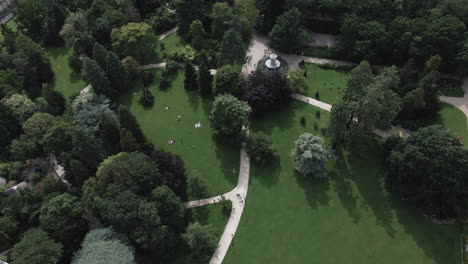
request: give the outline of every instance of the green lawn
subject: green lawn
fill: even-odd
[[[129,107],[130,111],[136,116],[145,134],[156,147],[180,155],[183,159],[189,172],[198,171],[209,184],[210,196],[217,195],[230,190],[237,184],[240,154],[238,147],[231,147],[217,142],[213,137],[213,133],[208,118],[211,108],[211,101],[201,98],[197,92],[186,92],[183,86],[184,77],[183,72],[179,71],[174,78],[172,85],[167,91],[163,91],[158,88],[159,76],[155,77],[157,81],[149,88],[155,97],[155,105],[149,109],[145,109],[138,101],[139,97],[137,93],[141,90],[141,84],[137,83],[134,89],[122,97],[121,102]],[[167,144],[169,139],[173,139],[177,142],[172,145]],[[202,128],[195,128],[194,124],[201,122]],[[180,114],[181,121],[176,120]],[[158,75],[160,71],[154,70]]]
[[[13,18],[9,20],[6,24],[8,28],[12,29],[13,31],[17,31],[17,27],[18,27],[17,23],[14,17]],[[0,34],[0,41],[3,41],[3,36],[4,35]]]
[[[176,31],[175,33],[171,34],[159,42],[156,49],[156,53],[158,57],[158,61],[163,62],[167,61],[167,56],[177,48],[177,46],[181,45],[185,45],[185,43],[177,33]],[[162,44],[164,47],[163,51],[161,48]]]
[[[432,124],[439,124],[450,129],[459,137],[464,139],[463,141],[466,147],[468,144],[468,128],[467,119],[464,113],[455,107],[449,104],[442,102],[442,109],[438,113],[436,119]]]
[[[307,73],[308,86],[309,86],[305,94],[310,97],[315,98],[316,92],[319,92],[319,100],[331,104],[335,104],[342,101],[342,93],[346,86],[347,81],[348,77],[348,72],[340,70],[326,69],[321,68],[314,64],[309,63],[305,63],[304,69]]]
[[[308,131],[318,134],[325,125],[329,114],[322,111],[320,120],[315,117],[316,108],[300,102],[294,102],[290,108],[252,121],[251,130],[262,130],[271,135],[281,155],[275,165],[265,168],[251,167],[251,177],[247,202],[238,230],[224,263],[228,264],[249,263],[290,264],[309,263],[332,264],[343,263],[378,264],[454,264],[460,262],[459,241],[459,233],[455,225],[436,225],[412,208],[388,194],[383,186],[383,173],[380,143],[374,142],[368,147],[368,151],[358,158],[347,153],[337,152],[338,159],[327,164],[331,180],[306,179],[294,172],[293,165],[289,154],[294,142],[301,133]],[[300,125],[301,116],[306,116],[306,128]],[[318,130],[313,130],[314,122],[317,122]]]
[[[315,57],[332,59],[336,59],[336,57],[333,53],[331,48],[326,46],[309,46],[303,50],[303,56]]]
[[[53,88],[63,94],[67,101],[74,94],[79,93],[87,84],[83,80],[81,74],[77,73],[75,75],[73,71],[70,67],[68,61],[69,55],[70,57],[72,53],[72,49],[63,46],[61,47],[47,47],[47,51],[51,64],[51,66],[55,74],[55,80],[51,84]]]

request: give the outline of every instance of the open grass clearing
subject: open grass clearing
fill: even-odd
[[[136,117],[149,140],[158,148],[181,156],[189,173],[196,171],[207,181],[210,193],[208,197],[217,195],[231,190],[237,183],[240,160],[240,147],[226,145],[214,139],[214,132],[210,126],[209,117],[212,106],[211,100],[202,98],[198,92],[189,92],[184,89],[184,75],[181,69],[174,75],[171,86],[167,91],[159,89],[159,79],[160,70],[154,70],[156,81],[148,88],[155,97],[155,105],[150,108],[144,108],[139,102],[139,93],[143,88],[141,82],[136,82],[133,89],[121,97],[121,103],[127,106]],[[171,138],[177,142],[171,145],[167,143]],[[195,128],[195,124],[201,122],[201,128]],[[177,116],[181,116],[181,121],[177,121]]]
[[[273,166],[262,168],[252,165],[249,189],[249,195],[239,228],[224,263],[228,264],[245,263],[318,263],[325,264],[348,263],[411,264],[415,263],[434,264],[459,263],[459,233],[456,225],[442,225],[434,224],[412,207],[389,194],[383,184],[383,167],[380,143],[375,141],[366,146],[367,151],[357,157],[341,150],[337,153],[338,159],[327,164],[330,180],[306,179],[296,173],[291,159],[289,155],[295,141],[299,135],[307,131],[320,135],[321,128],[325,127],[329,114],[301,102],[294,102],[291,107],[253,121],[251,127],[253,131],[261,130],[271,135],[278,148],[280,156]],[[300,125],[300,119],[303,115],[307,119],[305,127]],[[320,119],[316,118],[316,110],[321,112]],[[314,121],[318,128],[314,130]]]

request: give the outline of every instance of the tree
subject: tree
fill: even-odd
[[[184,88],[187,90],[193,91],[198,89],[198,85],[197,76],[194,68],[192,64],[188,62],[186,62],[184,67],[185,75],[184,84]]]
[[[58,31],[62,24],[65,18],[65,11],[63,7],[55,1],[31,0],[22,0],[18,1],[16,13],[16,20],[20,29],[35,41],[45,43],[48,41],[55,41],[58,35]]]
[[[266,134],[260,131],[256,133],[250,133],[248,142],[247,147],[247,151],[250,157],[256,164],[261,165],[265,165],[269,163],[278,158],[278,153],[276,147],[273,143],[270,137]]]
[[[152,59],[155,55],[154,51],[157,44],[157,38],[148,24],[144,23],[128,23],[128,24],[116,29],[112,30],[111,37],[112,41],[112,45],[116,53],[118,53],[121,57],[130,56],[134,57],[138,61],[143,63],[148,62]]]
[[[326,160],[333,158],[332,152],[327,149],[324,145],[324,141],[321,137],[313,135],[309,133],[304,133],[295,141],[295,145],[291,152],[291,156],[295,164],[295,169],[303,176],[312,176],[316,178],[326,178],[327,174],[325,166]]]
[[[18,94],[15,94],[7,98],[2,99],[2,103],[9,109],[14,116],[21,124],[23,123],[37,111],[37,105],[32,102],[27,96]]]
[[[120,128],[118,122],[114,116],[106,115],[101,115],[99,123],[99,138],[102,140],[104,148],[108,154],[107,156],[117,154],[120,150]]]
[[[112,52],[108,52],[106,56],[106,71],[110,81],[111,86],[114,90],[119,92],[123,92],[129,89],[130,83],[130,78],[128,70],[125,67],[116,54]]]
[[[207,35],[204,28],[203,29],[203,24],[198,20],[194,20],[190,25],[189,38],[190,36],[192,48],[193,47],[197,50],[201,50],[206,47],[206,41]]]
[[[241,76],[238,70],[235,66],[229,65],[225,65],[218,69],[214,79],[214,91],[215,95],[226,94],[230,94],[237,97],[241,97],[242,92],[240,84],[242,80]]]
[[[85,264],[89,263],[100,264],[112,263],[127,264],[135,264],[134,253],[134,249],[130,244],[127,237],[123,234],[115,232],[112,228],[101,228],[92,230],[88,233],[82,243],[82,247],[75,255],[71,264]]]
[[[87,59],[84,60],[83,65],[82,73],[85,78],[92,86],[94,90],[97,94],[102,94],[111,97],[115,95],[115,91],[111,88],[109,80],[102,68],[93,60]]]
[[[153,196],[148,199],[149,195],[166,180],[159,172],[156,165],[145,155],[141,153],[136,152],[132,153],[120,153],[105,160],[101,165],[95,177],[88,179],[83,188],[83,201],[87,208],[96,210],[102,218],[116,229],[128,234],[131,240],[143,249],[153,249],[162,250],[174,246],[177,239],[178,221],[173,223],[169,221],[172,209],[176,213],[181,207],[174,208],[169,201],[159,200]],[[167,205],[164,210],[163,205]]]
[[[279,16],[276,23],[269,34],[270,41],[270,45],[275,48],[285,51],[293,51],[306,45],[310,43],[311,37],[309,33],[305,29],[300,26],[302,25],[301,18],[301,14],[297,8],[292,8],[292,9],[283,13],[283,15]]]
[[[122,60],[122,64],[129,74],[129,78],[132,80],[133,80],[137,79],[140,75],[141,71],[140,69],[140,65],[133,57],[129,56],[127,56]]]
[[[394,148],[387,159],[388,172],[387,181],[395,192],[424,210],[428,215],[440,218],[465,217],[467,213],[467,206],[466,201],[467,197],[466,188],[468,181],[466,177],[468,170],[468,151],[454,134],[447,129],[440,126],[430,126],[418,130]]]
[[[128,130],[124,128],[123,127],[120,131],[120,137],[119,135],[120,141],[120,147],[122,151],[127,152],[131,152],[141,150],[142,148],[141,144],[138,144],[133,134]]]
[[[89,27],[88,22],[84,14],[80,12],[75,12],[77,13],[72,13],[67,17],[63,26],[60,32],[60,36],[64,39],[67,46],[73,48],[78,54],[85,53],[91,49],[95,40]]]
[[[22,135],[18,138],[13,140],[10,145],[9,150],[10,154],[10,158],[14,160],[26,161],[28,159],[33,158],[37,158],[41,153],[41,149],[38,143],[35,139],[32,139],[24,135]]]
[[[208,262],[209,258],[213,253],[217,246],[217,238],[216,233],[214,228],[209,225],[202,226],[197,222],[193,223],[190,223],[185,234],[182,235],[184,240],[190,248],[190,256],[193,261]]]
[[[202,60],[199,66],[198,77],[198,86],[200,90],[201,95],[205,97],[211,97],[213,93],[212,88],[213,76],[212,76],[207,64],[205,60]]]
[[[244,56],[244,52],[241,35],[235,29],[230,29],[224,33],[221,43],[220,48],[220,63],[223,65],[230,64],[234,64],[242,60]]]
[[[13,259],[12,264],[22,264],[26,263],[31,264],[56,264],[61,259],[63,251],[63,246],[59,243],[57,243],[50,239],[46,232],[40,229],[32,229],[25,233],[23,237],[20,242],[15,245],[11,254],[11,258]]]
[[[22,127],[25,134],[27,136],[39,142],[42,142],[43,138],[47,134],[49,130],[56,121],[55,117],[49,114],[45,113],[36,113],[28,119],[23,125]]]
[[[210,10],[209,2],[202,0],[174,0],[174,6],[177,11],[176,16],[178,31],[181,35],[185,35],[189,33],[190,26],[193,21],[198,19],[203,22],[208,10]]]
[[[133,135],[135,139],[137,144],[145,145],[147,144],[147,140],[143,133],[139,124],[135,117],[125,106],[121,105],[120,105],[118,109],[118,115],[119,121],[121,128],[124,128],[128,130]]]
[[[284,11],[285,5],[285,0],[255,0],[255,5],[258,10],[258,17],[256,26],[261,32],[266,34],[270,32],[274,25],[277,20],[277,17],[281,15]]]
[[[72,150],[73,147],[72,142],[73,126],[69,123],[62,120],[58,120],[48,129],[47,133],[43,136],[42,141],[44,148],[45,153],[54,153],[58,157],[64,152],[68,152]]]
[[[154,101],[155,99],[153,95],[152,94],[149,89],[145,88],[141,91],[139,102],[145,107],[150,107],[154,105]]]
[[[65,109],[66,100],[65,99],[63,95],[55,90],[47,84],[42,85],[42,95],[43,97],[52,108],[53,106],[54,112],[55,114],[59,115],[63,113]]]
[[[0,138],[0,157],[5,157],[7,149],[7,147],[13,139],[17,137],[20,132],[20,126],[18,122],[9,108],[0,102],[0,134],[2,135]]]
[[[286,76],[284,76],[277,72],[270,74],[263,73],[262,71],[256,71],[249,75],[243,86],[243,99],[249,103],[254,113],[260,113],[280,109],[290,104],[292,91],[289,81]]]
[[[78,197],[73,196],[67,193],[65,193],[54,197],[42,204],[39,217],[41,228],[50,233],[53,238],[59,241],[66,246],[66,251],[70,251],[72,249],[77,249],[86,229],[86,223],[82,217],[84,212]]]
[[[103,115],[107,115],[111,117],[116,118],[115,113],[109,108],[110,100],[102,95],[97,95],[93,93],[83,93],[76,97],[72,104],[73,119],[78,126],[87,132],[94,132],[98,130],[100,120]]]
[[[208,193],[208,189],[206,181],[202,178],[200,174],[196,172],[192,172],[188,177],[187,180],[187,184],[190,195],[196,198],[201,198],[205,197]]]
[[[93,60],[103,69],[107,69],[106,62],[107,53],[108,53],[107,49],[98,42],[95,42],[94,46],[93,47]]]
[[[159,150],[155,150],[151,152],[150,159],[156,163],[160,172],[164,177],[167,181],[166,185],[178,196],[184,201],[188,200],[187,199],[187,181],[186,172],[185,168],[184,163],[180,156]]]
[[[220,41],[223,37],[224,33],[229,29],[229,22],[232,20],[233,16],[233,10],[226,2],[220,3],[219,2],[214,4],[210,15],[213,21],[212,24],[212,37],[217,40]]]
[[[296,70],[290,71],[288,72],[290,84],[291,84],[291,87],[295,93],[303,94],[308,88],[307,80],[305,76],[304,77],[305,71],[303,70],[298,69]]]
[[[211,123],[211,125],[217,135],[222,136],[227,138],[232,137],[236,138],[241,135],[242,130],[243,126],[248,126],[249,122],[248,118],[251,111],[251,109],[246,102],[239,100],[231,95],[222,95],[215,97],[212,110],[209,118]]]

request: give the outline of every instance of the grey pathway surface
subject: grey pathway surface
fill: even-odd
[[[313,41],[308,45],[313,46],[324,46],[331,47],[335,44],[337,40],[337,36],[328,34],[314,33],[313,34]]]
[[[161,40],[165,38],[171,34],[175,33],[178,29],[178,27],[175,27],[171,29],[166,32],[165,32],[158,36],[159,40]]]

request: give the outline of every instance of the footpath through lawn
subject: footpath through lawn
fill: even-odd
[[[206,198],[230,191],[237,183],[240,158],[239,147],[229,146],[219,143],[214,139],[213,132],[208,119],[212,107],[211,101],[201,97],[198,92],[188,92],[183,88],[184,77],[183,70],[178,71],[173,77],[171,88],[164,90],[159,89],[160,70],[154,70],[156,81],[148,88],[155,97],[155,105],[150,108],[145,108],[138,102],[142,84],[138,81],[132,90],[121,98],[121,103],[127,106],[136,117],[149,140],[158,148],[181,156],[189,173],[196,171],[208,182],[210,192]],[[175,140],[175,144],[167,144],[170,139]],[[198,123],[202,124],[199,129],[194,126]],[[176,121],[180,115],[180,121]]]
[[[249,263],[290,264],[309,263],[332,264],[340,263],[381,264],[443,264],[459,262],[459,234],[455,225],[438,225],[431,222],[414,209],[389,195],[383,185],[383,171],[380,144],[374,141],[359,158],[340,151],[337,160],[329,162],[328,168],[330,180],[307,179],[294,172],[293,164],[289,155],[295,141],[299,135],[307,131],[321,135],[321,129],[325,127],[329,114],[320,110],[320,120],[316,116],[316,108],[301,102],[295,102],[289,108],[253,121],[251,131],[261,130],[271,135],[279,150],[280,158],[272,166],[264,168],[252,166],[248,200],[240,225],[224,263],[228,264]],[[302,116],[306,117],[306,126],[302,127],[299,120]],[[318,126],[314,130],[314,121]]]

